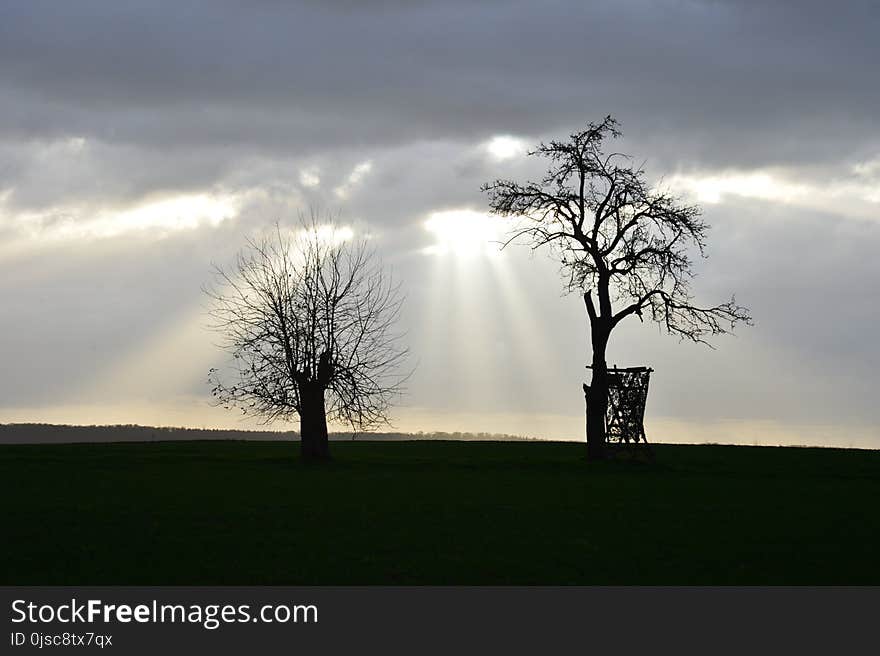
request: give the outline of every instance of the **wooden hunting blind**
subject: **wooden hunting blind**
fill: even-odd
[[[606,440],[609,444],[626,445],[647,444],[644,427],[644,416],[650,377],[653,369],[646,367],[614,368],[607,368],[608,392],[608,401],[605,420],[606,428]]]

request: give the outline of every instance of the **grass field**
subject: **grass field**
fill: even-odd
[[[629,462],[586,463],[583,445],[562,443],[357,442],[332,444],[334,462],[308,467],[297,461],[295,444],[263,442],[162,442],[158,443],[0,446],[3,555],[0,572],[1,584],[880,584],[880,451],[720,446],[656,446],[656,464]]]

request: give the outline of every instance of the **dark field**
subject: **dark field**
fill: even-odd
[[[272,442],[160,442],[156,443],[0,446],[3,550],[1,584],[880,584],[880,511],[880,451],[722,446],[655,446],[656,462],[586,463],[584,445],[563,443],[354,442],[333,444],[334,462],[310,467],[297,462],[297,444]]]

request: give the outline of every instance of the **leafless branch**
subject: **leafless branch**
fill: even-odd
[[[528,154],[549,159],[549,171],[541,181],[521,184],[510,180],[499,180],[483,185],[492,213],[517,220],[504,245],[525,237],[533,248],[552,246],[561,262],[567,291],[590,292],[591,322],[598,321],[610,329],[630,314],[643,317],[646,312],[670,333],[689,340],[705,343],[708,336],[731,332],[737,323],[752,324],[747,309],[731,301],[707,308],[693,304],[690,285],[694,275],[690,253],[703,257],[708,229],[697,206],[684,204],[669,194],[649,186],[642,166],[634,166],[630,157],[616,152],[604,153],[604,141],[621,135],[619,123],[610,115],[599,123],[591,123],[586,130],[571,135],[568,141],[542,143]]]

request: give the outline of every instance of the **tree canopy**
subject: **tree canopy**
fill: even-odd
[[[223,336],[223,345],[233,359],[228,368],[210,370],[214,397],[225,407],[236,407],[267,422],[299,417],[304,445],[315,435],[326,451],[326,420],[346,422],[356,430],[371,430],[387,422],[390,404],[401,391],[406,375],[399,370],[408,353],[400,344],[401,334],[395,329],[403,298],[365,239],[355,240],[351,232],[332,223],[320,223],[314,216],[294,230],[282,230],[278,225],[272,233],[250,240],[229,269],[216,266],[214,283],[205,290],[212,301],[213,328]]]

